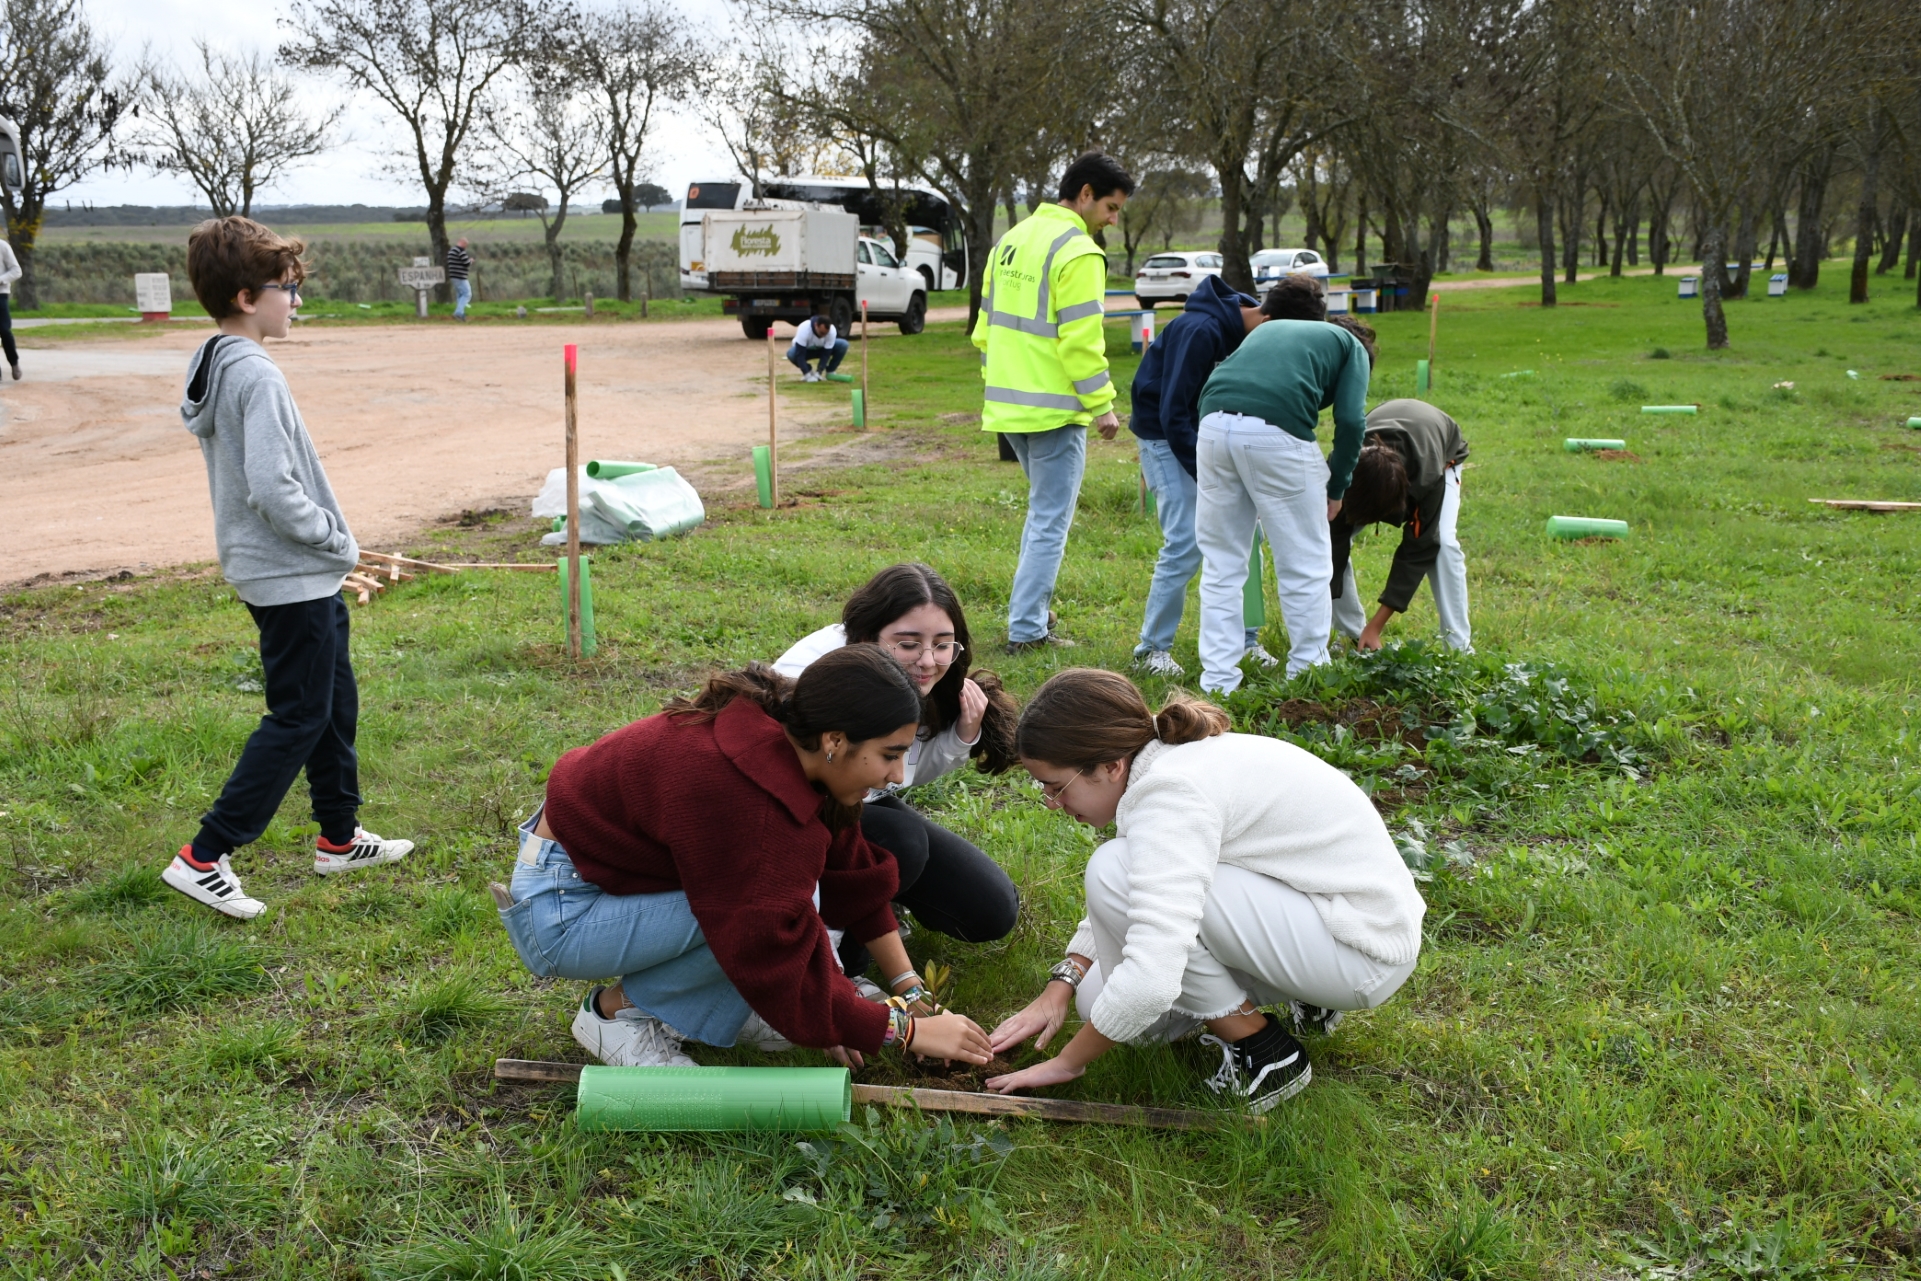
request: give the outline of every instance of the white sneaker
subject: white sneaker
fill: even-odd
[[[864,1000],[883,1004],[888,1000],[889,994],[877,984],[863,976],[854,976],[851,981],[858,995]]]
[[[779,1053],[789,1051],[795,1048],[793,1043],[785,1038],[768,1024],[760,1015],[750,1010],[747,1018],[736,1036],[736,1045],[747,1045],[764,1053]]]
[[[596,1001],[603,988],[597,985],[589,991],[573,1020],[571,1031],[575,1040],[604,1064],[611,1066],[644,1067],[666,1066],[691,1067],[699,1065],[681,1050],[681,1039],[661,1021],[631,1006],[622,1009],[611,1019],[600,1016]]]
[[[212,869],[202,870],[187,862],[184,856],[192,848],[185,845],[160,876],[163,882],[194,900],[237,919],[251,920],[265,911],[265,903],[246,895],[237,876],[232,871],[229,856],[222,855]]]
[[[1257,642],[1244,653],[1244,660],[1251,662],[1260,667],[1270,669],[1280,666],[1281,660],[1265,650],[1263,646]]]
[[[1178,678],[1184,676],[1184,670],[1174,659],[1169,651],[1152,651],[1134,660],[1134,667],[1150,675],[1168,678]]]
[[[821,381],[821,377],[817,372],[810,370],[803,375],[803,382],[814,383]]]
[[[357,827],[352,841],[345,850],[331,851],[319,843],[323,838],[317,838],[314,871],[321,875],[328,875],[400,860],[413,850],[415,843],[405,840],[388,840]]]

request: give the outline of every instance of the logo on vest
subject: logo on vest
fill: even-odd
[[[729,242],[733,251],[739,257],[758,256],[773,257],[779,253],[781,246],[781,239],[770,224],[762,229],[751,229],[744,226],[736,229]]]

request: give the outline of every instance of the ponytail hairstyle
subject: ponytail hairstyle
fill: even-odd
[[[739,697],[749,699],[776,721],[807,751],[819,750],[822,734],[836,730],[856,745],[922,719],[923,703],[918,687],[897,660],[876,644],[854,644],[835,650],[809,665],[796,680],[789,680],[764,663],[755,662],[742,669],[711,676],[695,696],[674,698],[662,709],[665,714],[695,723],[710,721]],[[829,830],[840,831],[859,822],[861,805],[844,806],[829,797],[822,813]]]
[[[964,612],[953,590],[936,570],[922,563],[902,563],[880,570],[850,597],[843,608],[842,622],[848,645],[877,642],[882,631],[914,609],[931,604],[949,616],[956,640],[965,649],[927,694],[925,712],[921,722],[922,736],[930,738],[959,720],[962,686],[970,677],[972,642]],[[971,675],[988,699],[980,740],[970,752],[982,772],[997,773],[1009,768],[1017,761],[1012,742],[1019,709],[995,672],[980,669]]]
[[[1221,708],[1174,689],[1160,712],[1151,716],[1139,690],[1124,675],[1100,669],[1076,668],[1060,672],[1043,684],[1027,705],[1020,718],[1016,734],[1017,756],[1066,768],[1090,769],[1119,760],[1131,760],[1146,744],[1157,739],[1171,746],[1198,741],[1227,732],[1231,721]]]

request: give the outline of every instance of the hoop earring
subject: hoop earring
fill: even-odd
[[[834,758],[831,751],[826,754],[826,763],[830,765],[833,763]]]

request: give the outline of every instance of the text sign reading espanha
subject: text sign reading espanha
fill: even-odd
[[[428,266],[401,267],[398,272],[398,280],[401,285],[417,290],[421,290],[441,284],[445,281],[445,268]]]
[[[170,277],[165,273],[136,273],[134,277],[136,298],[136,309],[145,314],[159,314],[171,312]]]
[[[736,228],[730,240],[731,248],[737,256],[743,257],[760,255],[772,258],[780,252],[781,238],[770,225],[760,229],[750,229],[744,226]]]

